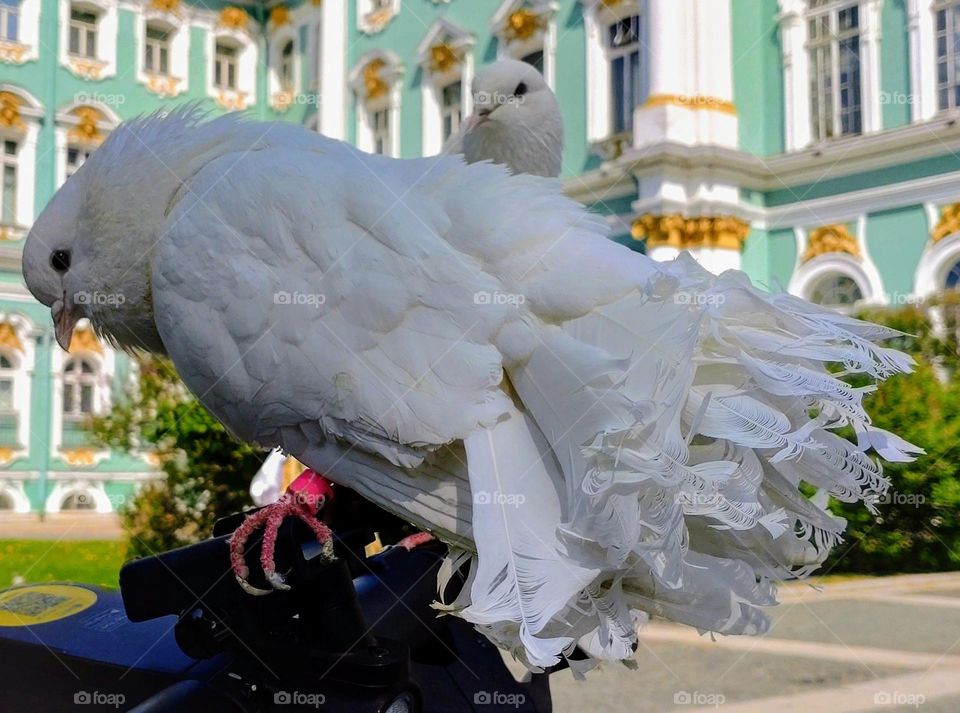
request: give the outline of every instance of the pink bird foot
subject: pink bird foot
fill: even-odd
[[[248,517],[233,533],[230,540],[230,559],[232,569],[238,583],[246,593],[256,596],[264,596],[275,590],[290,590],[281,574],[277,573],[274,556],[279,527],[287,517],[297,517],[311,528],[322,547],[324,556],[333,560],[333,537],[330,528],[316,517],[318,512],[332,500],[334,492],[331,482],[311,469],[307,469],[289,486],[285,494],[275,503],[262,508]],[[244,557],[246,543],[255,530],[262,526],[264,530],[260,558],[263,573],[273,589],[267,590],[252,586],[248,581],[250,573]]]

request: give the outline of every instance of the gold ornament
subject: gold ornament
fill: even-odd
[[[68,350],[70,353],[83,352],[95,352],[103,355],[103,348],[101,343],[91,328],[85,327],[74,331]]]
[[[837,224],[819,227],[808,235],[808,244],[801,261],[806,262],[818,256],[830,253],[846,253],[859,260],[861,255],[857,241],[849,232],[846,226]]]
[[[462,59],[457,51],[449,44],[445,42],[435,45],[430,48],[430,54],[429,67],[431,71],[439,73],[444,73],[448,72],[461,63]]]
[[[166,13],[177,14],[180,6],[181,0],[150,0],[149,6],[151,9]]]
[[[387,63],[382,59],[375,58],[370,61],[363,69],[363,81],[366,93],[367,100],[378,98],[387,94],[389,89],[388,85],[381,75],[381,72]]]
[[[698,95],[691,96],[681,95],[656,94],[649,97],[644,106],[652,107],[672,105],[695,110],[711,110],[733,115],[737,113],[736,107],[732,102],[714,97]]]
[[[24,350],[22,343],[15,329],[11,323],[4,322],[0,324],[0,345],[7,347],[11,349],[22,353]]]
[[[518,40],[527,40],[534,36],[538,31],[544,29],[544,22],[540,16],[528,9],[524,8],[511,13],[508,17],[503,30],[504,34],[509,41]]]
[[[104,117],[99,111],[91,107],[79,107],[71,112],[78,119],[78,123],[68,131],[68,136],[71,141],[79,143],[99,145],[105,139],[97,125]]]
[[[95,466],[96,452],[93,448],[84,447],[62,451],[62,457],[70,466]]]
[[[220,25],[231,29],[242,30],[246,28],[248,23],[248,14],[244,9],[233,6],[229,6],[222,9],[220,13],[219,20]]]
[[[750,229],[749,223],[732,216],[716,216],[687,218],[679,214],[658,215],[646,214],[634,220],[631,230],[632,237],[637,240],[645,240],[648,248],[667,246],[679,249],[706,248],[719,248],[741,251]]]
[[[21,100],[12,92],[0,92],[0,126],[22,130],[25,126],[20,114],[20,110]]]
[[[270,22],[276,27],[284,26],[290,23],[291,17],[289,9],[284,6],[275,6],[270,12]]]
[[[960,202],[945,207],[937,224],[932,233],[932,240],[936,242],[955,233],[960,232]]]

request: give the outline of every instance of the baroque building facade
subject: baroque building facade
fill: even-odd
[[[469,87],[479,66],[509,56],[538,66],[558,95],[568,131],[563,176],[565,191],[607,218],[614,239],[661,260],[687,250],[709,269],[743,268],[756,282],[845,310],[861,303],[902,304],[957,285],[960,272],[960,0],[235,0],[0,0],[0,510],[113,509],[155,472],[149,458],[96,450],[83,429],[86,418],[109,407],[119,388],[134,376],[128,359],[80,328],[68,355],[52,344],[49,315],[27,293],[19,276],[21,243],[35,215],[121,120],[190,100],[214,112],[244,110],[261,119],[292,121],[367,149],[402,158],[435,154],[472,108]]]

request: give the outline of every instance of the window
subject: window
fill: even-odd
[[[144,50],[144,71],[150,74],[162,75],[167,76],[169,72],[170,38],[172,32],[153,25],[147,25]]]
[[[372,127],[373,133],[374,152],[379,154],[390,155],[392,151],[392,140],[390,123],[391,117],[389,108],[384,108],[371,112]]]
[[[442,134],[444,142],[459,130],[462,119],[462,82],[458,81],[442,86],[441,97]]]
[[[89,360],[82,358],[70,358],[64,367],[63,386],[63,407],[64,421],[82,421],[94,413],[97,373],[96,368]]]
[[[60,507],[61,511],[79,511],[92,510],[96,509],[96,501],[90,494],[84,491],[75,491],[64,498]]]
[[[238,59],[238,47],[217,41],[215,51],[214,85],[217,89],[226,90],[237,90]]]
[[[4,492],[0,492],[0,511],[13,511],[15,508],[15,504],[13,498],[9,494]]]
[[[957,289],[960,284],[960,262],[956,262],[946,274],[944,285],[946,289],[952,290]]]
[[[294,91],[294,45],[293,40],[289,40],[283,46],[280,53],[280,59],[278,69],[278,74],[281,91],[288,92]]]
[[[542,74],[544,73],[544,51],[541,49],[522,56],[520,60],[534,67]]]
[[[807,19],[808,37],[811,125],[812,136],[815,141],[822,141],[837,136],[862,133],[862,96],[860,28],[860,9],[858,4],[838,4],[831,0],[810,0],[810,8],[817,11]]]
[[[935,30],[936,36],[937,71],[937,102],[939,111],[960,107],[960,2],[954,2],[940,3],[936,10]]]
[[[92,149],[73,146],[68,146],[67,150],[66,169],[66,178],[70,178],[85,162],[92,152]]]
[[[863,299],[863,293],[856,281],[852,278],[846,275],[834,273],[820,279],[812,286],[808,299],[815,304],[828,307],[850,307]]]
[[[14,410],[14,371],[15,367],[13,361],[6,355],[0,354],[0,414],[8,414]]]
[[[7,225],[17,225],[17,178],[18,170],[17,161],[18,145],[16,141],[6,140],[3,143],[2,166],[2,184],[0,184],[0,224]]]
[[[634,110],[643,99],[643,90],[640,69],[640,15],[632,15],[623,18],[608,26],[608,55],[610,64],[612,132],[616,134],[632,131]]]
[[[0,0],[0,40],[14,42],[18,41],[19,35],[19,0]]]
[[[92,12],[71,8],[71,16],[69,28],[69,53],[76,56],[90,58],[95,58],[97,53],[97,24],[98,18],[96,14]]]

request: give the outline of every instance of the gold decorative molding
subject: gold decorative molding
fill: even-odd
[[[21,130],[26,127],[20,114],[21,99],[11,92],[4,91],[0,93],[0,126]]]
[[[634,221],[631,228],[632,237],[637,240],[645,240],[648,248],[667,246],[679,249],[687,249],[709,247],[741,251],[750,229],[749,223],[733,216],[686,217],[680,214],[655,215],[645,214]]]
[[[83,59],[75,57],[69,57],[69,67],[74,74],[82,78],[90,80],[100,80],[103,69],[107,66],[105,62],[93,59]]]
[[[146,86],[148,90],[162,97],[172,97],[177,95],[180,79],[175,77],[165,75],[149,74],[147,77]]]
[[[16,64],[20,64],[24,62],[26,53],[29,48],[25,45],[17,42],[7,41],[0,41],[0,62]]]
[[[392,7],[386,7],[369,13],[364,17],[365,29],[366,33],[377,33],[383,30],[394,16],[394,11]]]
[[[385,60],[378,58],[374,58],[365,65],[362,71],[363,81],[367,100],[374,99],[387,95],[389,89],[389,85],[382,77],[381,73],[386,65]]]
[[[955,233],[960,232],[960,201],[947,206],[942,211],[941,216],[937,224],[932,233],[932,240],[936,242]]]
[[[862,256],[856,238],[851,235],[846,226],[839,224],[821,226],[809,234],[807,247],[802,257],[802,262],[806,262],[818,256],[830,253],[846,253],[859,260]]]
[[[545,27],[545,21],[541,16],[527,8],[522,8],[515,11],[508,16],[503,28],[503,35],[509,41],[519,40],[523,41],[528,40],[534,36],[537,32],[542,31]]]
[[[68,132],[68,139],[72,142],[85,144],[98,145],[105,139],[98,127],[98,122],[106,120],[103,114],[93,107],[82,106],[75,109],[70,113],[78,120],[76,125],[70,128]]]
[[[87,327],[83,327],[74,331],[69,347],[69,352],[72,353],[85,351],[103,354],[103,346],[91,328]]]
[[[80,447],[61,451],[62,458],[71,466],[95,466],[97,453],[95,449],[88,447]]]
[[[14,454],[14,449],[9,447],[3,446],[0,449],[0,464],[6,464],[13,460]]]
[[[247,94],[243,92],[220,90],[215,98],[217,105],[226,110],[231,111],[241,111],[245,109],[247,104]]]
[[[431,47],[429,51],[428,67],[432,72],[441,73],[445,73],[450,71],[461,64],[463,60],[462,53],[460,52],[447,42],[443,42]]]
[[[291,23],[291,16],[289,8],[281,5],[271,9],[270,13],[269,20],[275,27],[280,27]]]
[[[175,14],[179,14],[179,9],[181,4],[181,0],[150,0],[149,4],[149,8],[160,12]]]
[[[2,322],[0,325],[0,346],[4,346],[21,353],[24,353],[24,348],[14,327],[10,322]]]
[[[273,109],[280,112],[285,112],[292,106],[294,99],[294,92],[287,90],[282,90],[273,94],[271,98],[270,104]]]
[[[738,114],[735,104],[729,101],[714,97],[698,95],[689,96],[685,95],[656,94],[649,97],[645,104],[646,107],[655,107],[672,105],[694,110],[705,110],[716,111],[733,115]]]
[[[242,8],[234,6],[227,6],[222,9],[219,16],[218,24],[229,29],[240,30],[246,30],[249,19],[247,12]]]

